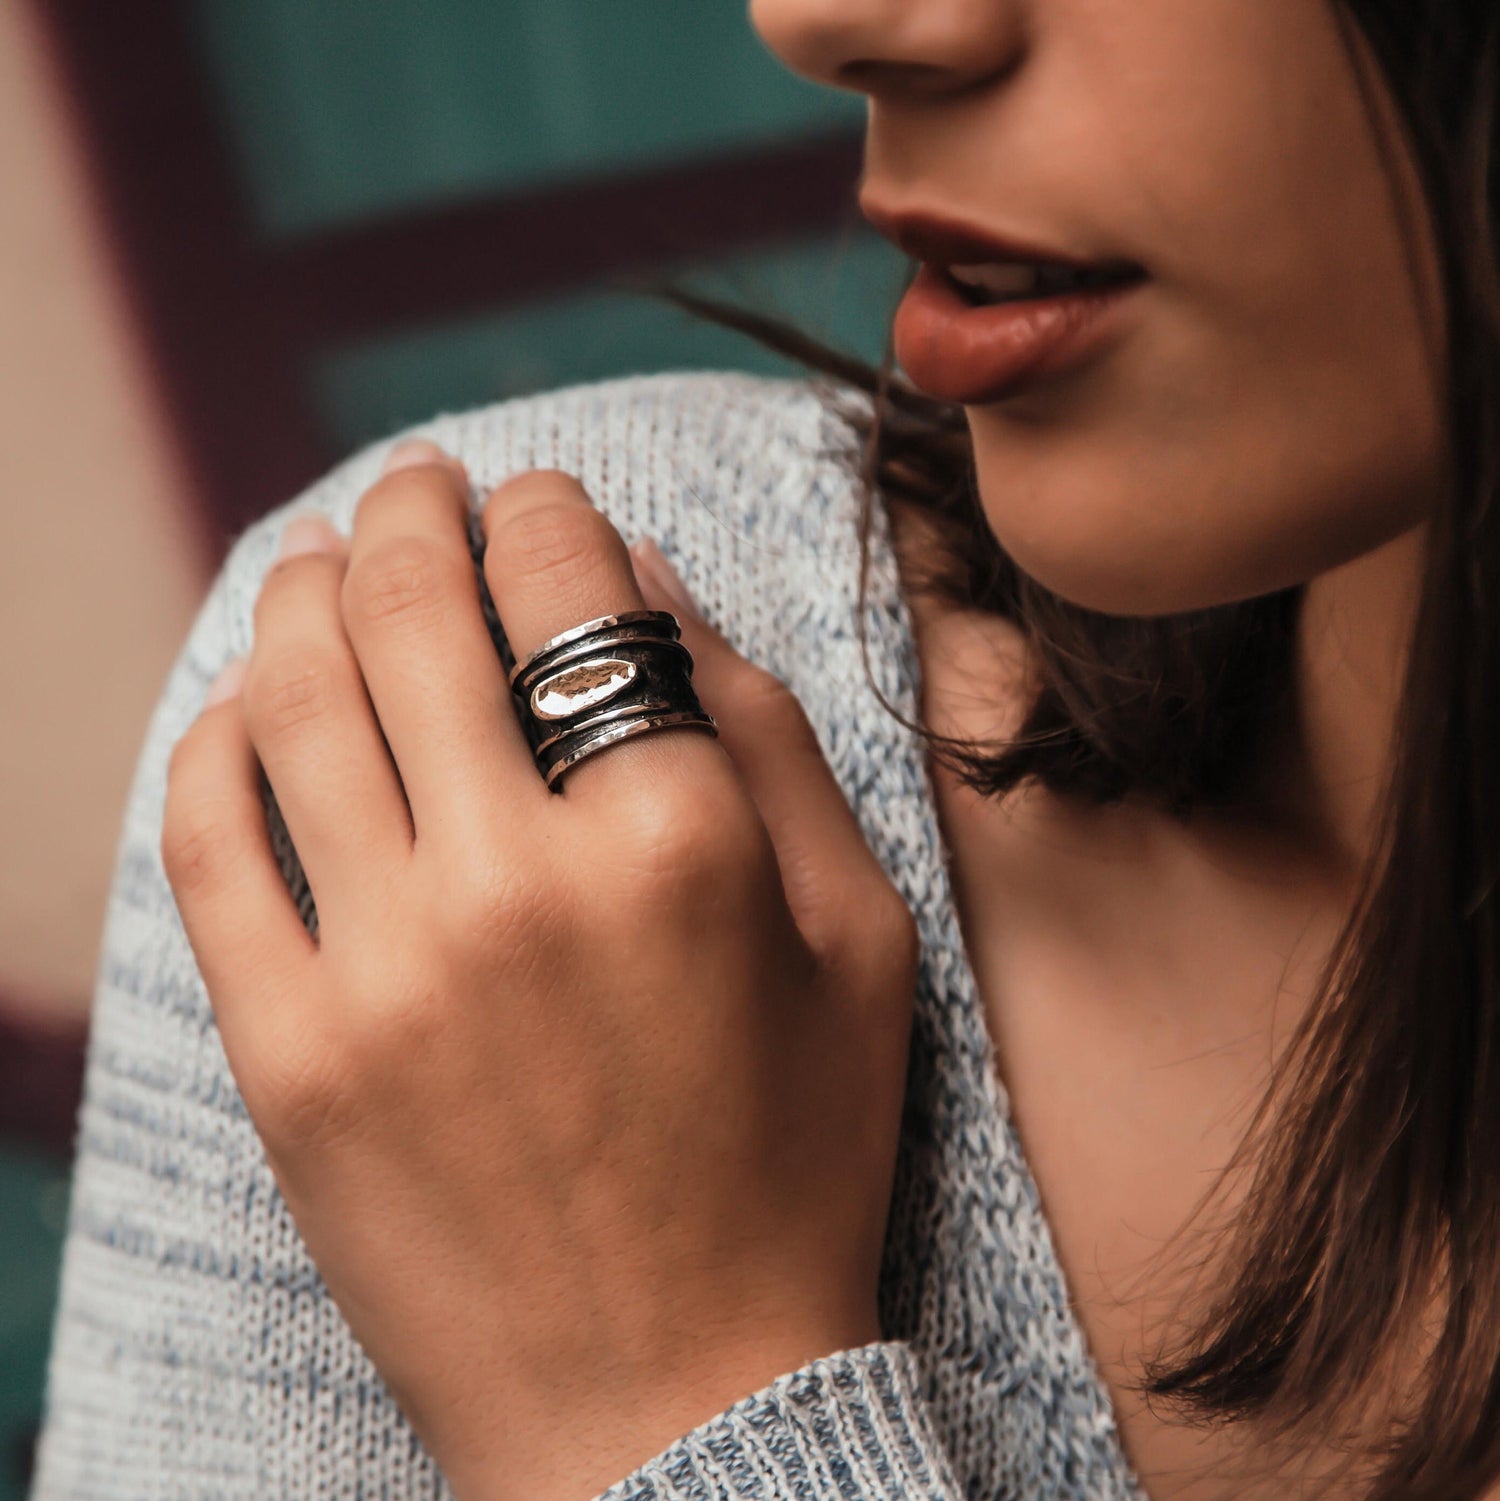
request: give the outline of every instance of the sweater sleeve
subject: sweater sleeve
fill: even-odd
[[[344,1495],[447,1497],[451,1492],[332,1301],[283,1202],[222,1051],[209,1000],[163,869],[159,844],[170,750],[200,710],[208,684],[225,661],[250,649],[254,601],[292,507],[286,505],[240,536],[203,602],[150,719],[129,793],[102,937],[61,1283],[32,1501],[103,1501],[130,1496],[251,1498]],[[875,1501],[914,1496],[957,1501],[961,1496],[933,1426],[914,1351],[904,1342],[884,1341],[814,1359],[711,1418],[603,1493],[608,1501]],[[371,480],[377,460],[369,455],[314,487],[295,509],[320,509],[346,531],[355,491]],[[305,921],[315,923],[306,886],[274,802],[266,804],[274,844]]]
[[[596,1501],[806,1501],[887,1501],[919,1497],[929,1501],[961,1501],[963,1494],[937,1435],[922,1389],[917,1358],[908,1343],[891,1339],[822,1357],[778,1379],[701,1425],[602,1494]]]

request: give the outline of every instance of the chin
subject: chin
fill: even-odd
[[[1092,612],[1124,618],[1142,618],[1180,613],[1232,602],[1262,591],[1226,592],[1207,583],[1199,589],[1179,574],[1164,576],[1159,566],[1143,560],[1123,559],[1119,551],[1107,557],[1092,557],[1073,551],[1062,553],[1052,549],[1006,547],[1018,567],[1034,581],[1066,603]]]
[[[980,501],[990,529],[1002,549],[1023,573],[1063,601],[1089,611],[1122,617],[1148,617],[1201,609],[1268,591],[1284,584],[1285,554],[1271,579],[1250,562],[1259,550],[1254,545],[1225,547],[1225,540],[1194,536],[1192,521],[1135,490],[1109,491],[1080,479],[1069,485],[1026,486],[1012,469],[1008,484],[988,484],[981,465],[978,476]]]
[[[1387,543],[1421,520],[1408,505],[1365,493],[1349,499],[1358,487],[1287,487],[1293,500],[1255,484],[1237,486],[1230,474],[1193,475],[1164,472],[1147,483],[1127,458],[1061,465],[1053,458],[1031,465],[1013,449],[987,455],[976,444],[976,475],[981,506],[996,541],[1024,574],[1065,602],[1096,613],[1134,618],[1180,614],[1234,604],[1307,582]]]

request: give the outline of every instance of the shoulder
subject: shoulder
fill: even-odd
[[[671,372],[580,384],[435,417],[361,450],[300,494],[268,511],[234,540],[220,577],[230,617],[247,634],[255,596],[276,552],[282,529],[292,514],[317,510],[347,535],[360,497],[376,478],[388,448],[405,437],[428,437],[464,461],[472,477],[476,510],[488,492],[513,474],[540,467],[572,472],[629,542],[648,533],[692,574],[697,554],[716,550],[715,532],[764,548],[818,546],[850,525],[857,509],[849,410],[868,399],[855,389],[817,379],[769,378],[734,372]]]

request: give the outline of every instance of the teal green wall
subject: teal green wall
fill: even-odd
[[[39,1413],[57,1284],[60,1251],[66,1219],[68,1176],[65,1163],[11,1144],[0,1144],[0,1501],[21,1501],[22,1492],[16,1467],[23,1438],[29,1434]]]
[[[862,123],[860,98],[818,88],[785,71],[754,35],[741,0],[196,0],[191,7],[198,42],[260,231],[276,244],[333,226],[528,187],[642,168]],[[795,368],[735,335],[691,323],[676,311],[619,299],[592,285],[564,297],[324,351],[303,376],[337,452],[430,415],[528,391],[642,371],[718,367],[784,374]],[[788,245],[695,268],[705,285],[797,319],[851,350],[879,358],[903,265],[895,253],[854,217],[857,228],[839,239]]]
[[[341,449],[351,448],[432,415],[571,382],[668,369],[733,369],[773,375],[800,374],[801,368],[736,333],[696,319],[660,301],[597,290],[333,352],[314,371],[317,395]],[[888,244],[869,233],[846,238],[786,244],[687,276],[682,280],[696,290],[778,313],[812,334],[875,362],[881,358],[885,321],[876,312],[894,307],[904,280],[905,261]]]
[[[196,0],[193,10],[201,45],[262,224],[274,235],[288,235],[346,220],[692,156],[863,120],[858,97],[820,89],[790,74],[767,52],[749,26],[744,0]]]

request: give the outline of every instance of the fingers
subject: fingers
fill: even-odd
[[[600,616],[646,608],[626,544],[609,519],[592,505],[578,480],[560,472],[537,470],[518,475],[497,488],[485,505],[482,518],[486,538],[485,573],[504,630],[518,663],[523,663],[551,636]],[[594,753],[563,774],[563,794],[572,802],[607,813],[611,800],[684,779],[697,786],[708,776],[721,788],[732,767],[710,731],[664,729],[645,732]]]
[[[648,539],[634,549],[641,585],[657,607],[673,609],[682,622],[683,639],[695,656],[694,682],[701,700],[720,725],[720,739],[756,805],[774,843],[789,904],[804,936],[815,950],[826,954],[869,932],[868,923],[878,912],[881,923],[900,922],[899,898],[867,843],[803,708],[789,688],[768,671],[746,659],[690,605],[680,583],[655,544]],[[858,924],[850,924],[851,909],[861,914]]]
[[[282,1002],[294,1005],[317,955],[317,946],[304,926],[286,886],[270,842],[260,784],[260,769],[237,696],[207,705],[174,747],[169,765],[160,852],[189,941],[213,1003],[227,1049],[233,1058],[247,1019]],[[231,663],[231,676],[243,671],[244,662]]]
[[[371,880],[402,869],[411,851],[412,827],[406,800],[369,700],[359,665],[344,629],[340,601],[345,572],[345,543],[322,517],[294,517],[283,532],[283,552],[264,578],[254,611],[254,644],[247,667],[242,706],[249,739],[263,765],[321,913],[326,919],[360,896]]]
[[[410,801],[417,842],[471,837],[479,823],[544,792],[512,703],[501,663],[485,624],[468,536],[468,480],[461,467],[430,443],[410,442],[395,449],[384,476],[363,496],[356,511],[349,568],[343,591],[344,618],[372,700]]]

